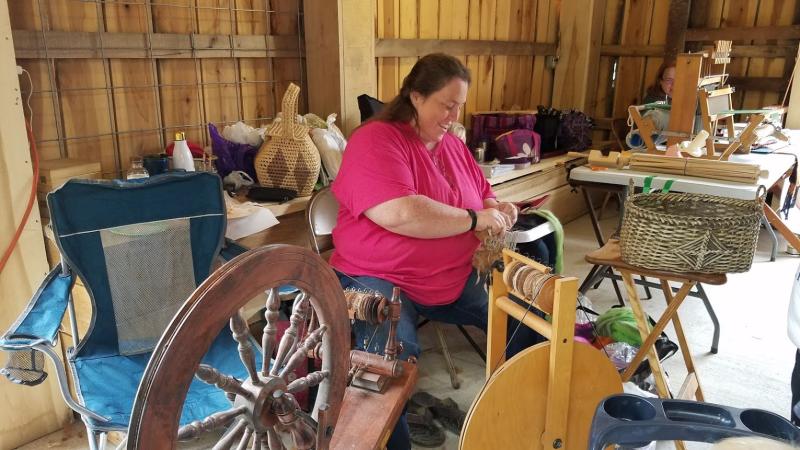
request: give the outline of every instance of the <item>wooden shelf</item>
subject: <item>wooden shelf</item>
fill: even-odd
[[[489,183],[493,186],[505,182],[530,174],[550,169],[572,160],[578,159],[578,157],[572,156],[564,155],[562,156],[548,158],[536,164],[533,164],[527,168],[510,171],[494,177],[488,178]]]

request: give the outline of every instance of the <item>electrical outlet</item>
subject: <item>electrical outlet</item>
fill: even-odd
[[[21,66],[17,65],[16,68],[17,75],[22,75],[24,70]]]

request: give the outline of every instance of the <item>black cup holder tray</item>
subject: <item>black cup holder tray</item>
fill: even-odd
[[[800,441],[800,431],[786,419],[776,414],[758,409],[742,409],[701,402],[647,398],[626,394],[618,394],[604,399],[597,407],[591,428],[589,450],[601,450],[611,443],[633,447],[645,446],[652,441],[680,440],[712,443],[728,437],[759,436],[796,443]]]

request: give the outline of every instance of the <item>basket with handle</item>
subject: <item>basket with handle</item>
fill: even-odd
[[[763,186],[759,190],[755,200],[742,200],[702,194],[678,193],[669,193],[670,181],[660,193],[648,193],[652,176],[645,180],[644,192],[640,194],[630,195],[626,201],[620,237],[622,259],[629,264],[648,269],[676,272],[723,273],[747,272],[750,268],[756,248],[762,211]],[[629,190],[633,193],[633,179]]]
[[[297,191],[298,196],[307,196],[311,194],[318,178],[321,165],[320,155],[309,134],[309,127],[297,122],[297,106],[300,88],[292,82],[287,89],[282,101],[282,120],[274,123],[268,128],[266,134],[271,137],[261,147],[254,162],[257,177],[261,186],[289,189]]]

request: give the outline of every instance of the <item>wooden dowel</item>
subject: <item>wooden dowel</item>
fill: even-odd
[[[507,297],[501,296],[496,299],[495,302],[496,306],[503,311],[537,332],[549,340],[552,334],[552,325],[545,320],[535,314],[531,311],[525,311],[527,310]]]

